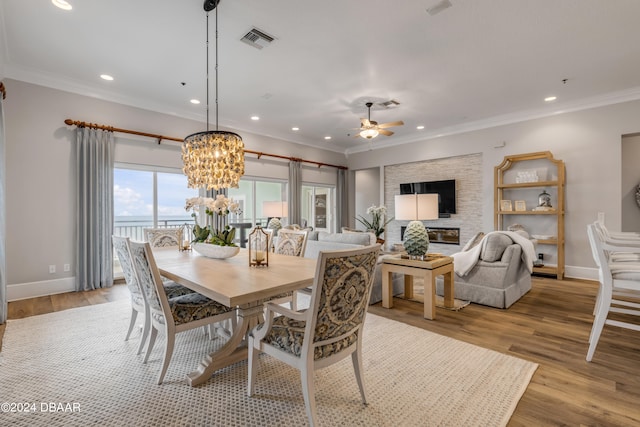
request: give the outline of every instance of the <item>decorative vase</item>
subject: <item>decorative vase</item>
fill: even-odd
[[[404,236],[404,246],[407,254],[413,257],[421,257],[425,255],[429,246],[429,236],[423,223],[419,221],[411,221],[406,228]]]
[[[239,253],[240,248],[236,246],[221,246],[207,243],[197,242],[192,244],[193,250],[197,252],[201,255],[209,258],[220,259],[224,259],[232,257]]]

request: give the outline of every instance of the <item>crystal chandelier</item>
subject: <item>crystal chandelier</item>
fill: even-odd
[[[218,50],[217,7],[221,0],[204,0],[204,10],[206,11],[207,33],[206,43],[207,47],[207,92],[206,97],[207,127],[206,131],[192,134],[186,137],[182,146],[183,173],[188,177],[188,188],[220,189],[233,187],[237,189],[240,179],[244,173],[244,145],[241,137],[236,133],[218,130]],[[216,41],[215,93],[216,113],[216,130],[209,131],[209,41],[209,11],[216,9],[215,17]]]

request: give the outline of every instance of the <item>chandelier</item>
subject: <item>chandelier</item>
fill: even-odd
[[[244,173],[244,145],[241,137],[236,133],[218,130],[218,30],[217,7],[221,0],[204,0],[204,8],[206,12],[207,38],[206,72],[207,78],[206,111],[207,131],[195,133],[186,137],[182,146],[183,173],[188,177],[188,188],[204,188],[208,190],[233,187],[237,189],[240,179]],[[209,131],[209,13],[212,9],[216,9],[215,15],[216,45],[215,89],[216,119],[216,130]]]

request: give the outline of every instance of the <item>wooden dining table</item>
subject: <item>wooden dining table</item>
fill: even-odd
[[[174,248],[153,248],[156,263],[162,275],[226,306],[237,308],[238,314],[238,322],[227,342],[219,349],[206,356],[201,362],[197,370],[187,375],[187,381],[192,387],[204,383],[218,370],[247,358],[246,338],[251,329],[263,321],[264,301],[281,294],[311,286],[316,272],[316,259],[288,256],[270,253],[268,267],[249,267],[248,250],[241,248],[237,256],[225,259],[216,259],[208,258],[191,251],[179,251]]]

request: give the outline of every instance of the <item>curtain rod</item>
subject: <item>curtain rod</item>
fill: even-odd
[[[0,92],[2,95],[2,99],[5,99],[6,97],[6,92],[5,87],[3,83],[4,82],[0,82]]]
[[[88,128],[105,130],[114,132],[125,133],[148,137],[156,139],[158,144],[160,144],[162,140],[168,140],[180,142],[184,142],[184,139],[137,131],[119,128],[103,125],[71,120],[72,119],[67,119],[63,122],[68,125],[74,125],[78,127],[88,127]],[[263,156],[276,158],[313,164],[318,166],[318,168],[324,166],[347,170],[347,166],[336,165],[293,157],[269,153],[261,152],[245,149],[245,153],[254,154],[259,159]]]

